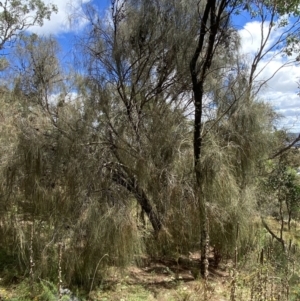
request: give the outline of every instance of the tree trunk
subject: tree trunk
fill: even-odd
[[[145,192],[140,188],[135,179],[127,175],[126,175],[121,171],[114,171],[113,176],[112,178],[114,182],[122,186],[135,196],[136,199],[139,204],[148,217],[150,221],[156,235],[157,235],[162,228],[162,223],[158,215],[153,208]]]
[[[209,237],[208,221],[206,203],[205,199],[203,198],[202,187],[201,162],[202,138],[201,127],[202,129],[202,123],[204,84],[207,72],[209,70],[215,51],[215,42],[219,27],[221,22],[221,18],[228,2],[224,0],[220,1],[218,9],[216,0],[207,0],[201,21],[199,37],[198,43],[193,56],[190,62],[190,71],[193,89],[195,110],[194,125],[194,156],[195,168],[196,186],[195,190],[199,204],[201,229],[200,239],[201,257],[201,265],[200,269],[202,276],[206,279],[208,275],[208,259]],[[204,53],[204,58],[201,64],[201,68],[199,72],[197,62],[201,53]],[[207,43],[205,43],[205,38],[208,34]]]

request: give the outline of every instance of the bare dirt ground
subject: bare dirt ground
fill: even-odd
[[[107,281],[103,284],[101,289],[91,292],[89,296],[91,300],[108,300],[133,301],[146,300],[150,301],[154,300],[167,301],[187,300],[191,301],[196,300],[203,300],[205,292],[205,286],[203,281],[199,276],[199,254],[195,253],[187,257],[180,257],[177,261],[168,259],[158,259],[146,260],[146,264],[142,267],[131,266],[121,273],[117,271],[111,271],[111,275]],[[230,264],[221,263],[216,269],[211,264],[209,280],[206,286],[206,293],[209,301],[222,301],[229,300],[230,283],[231,279],[229,272],[230,268]]]

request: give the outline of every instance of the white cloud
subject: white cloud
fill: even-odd
[[[265,39],[269,29],[269,22],[265,22],[263,27],[260,22],[256,21],[252,21],[245,24],[243,28],[239,32],[242,39],[241,48],[242,53],[249,55],[253,57],[254,55],[259,49],[262,42],[262,34]],[[282,27],[272,30],[272,31],[266,45],[265,49],[267,49],[279,38],[283,31]]]
[[[258,66],[256,74],[256,82],[262,82],[268,80],[267,85],[259,92],[259,97],[269,102],[277,112],[284,117],[280,122],[280,126],[287,128],[292,131],[300,131],[300,97],[297,95],[298,87],[297,81],[299,81],[300,73],[300,65],[293,63],[286,65],[288,59],[280,54],[278,50],[272,50],[261,61]],[[261,36],[262,32],[266,36],[269,24],[267,22],[262,28],[260,23],[256,21],[245,23],[244,28],[239,31],[241,38],[241,53],[245,55],[251,61],[257,52],[261,44]],[[283,29],[272,30],[269,41],[267,42],[266,49],[267,49],[279,38],[283,31]]]
[[[62,33],[73,32],[77,31],[84,27],[86,23],[83,12],[82,5],[91,1],[92,0],[71,0],[67,1],[61,0],[44,0],[44,4],[53,4],[57,6],[58,12],[56,13],[52,13],[50,21],[45,19],[43,27],[37,26],[30,27],[28,31],[41,35],[51,35],[49,34],[56,35]]]

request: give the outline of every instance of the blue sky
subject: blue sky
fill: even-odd
[[[265,88],[260,92],[259,97],[264,100],[269,102],[278,113],[285,117],[281,121],[280,125],[291,131],[300,132],[300,97],[297,95],[298,87],[297,81],[300,81],[300,66],[294,64],[288,67],[281,68],[284,61],[281,55],[271,52],[259,65],[260,72],[257,76],[257,80],[260,81],[270,77],[279,69],[276,75],[270,80]],[[68,57],[76,40],[76,38],[87,24],[83,14],[82,4],[96,4],[100,9],[104,17],[109,9],[110,0],[44,0],[45,3],[52,3],[57,5],[58,9],[58,13],[53,15],[50,21],[45,21],[44,27],[37,27],[31,28],[31,32],[43,35],[52,35],[57,38],[66,57]],[[251,60],[255,54],[261,42],[261,24],[255,20],[251,20],[246,14],[242,14],[233,18],[233,24],[238,31],[241,37],[241,52],[244,56],[246,60]],[[281,32],[279,30],[272,33],[270,43],[278,38]],[[268,24],[262,29],[266,30]]]
[[[29,31],[42,35],[53,35],[57,39],[59,43],[62,48],[63,52],[67,53],[72,50],[74,42],[76,38],[84,28],[86,24],[86,21],[84,17],[84,13],[82,5],[90,4],[97,5],[102,12],[104,17],[109,8],[110,0],[43,0],[46,4],[51,3],[56,5],[58,9],[58,13],[53,13],[50,20],[45,20],[43,27],[37,26],[31,27]]]

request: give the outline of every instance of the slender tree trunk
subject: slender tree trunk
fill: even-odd
[[[202,132],[202,122],[204,87],[207,71],[209,70],[214,54],[216,37],[220,26],[222,16],[225,9],[229,2],[225,0],[220,1],[217,9],[217,0],[207,0],[203,14],[201,18],[201,22],[198,43],[193,56],[190,62],[190,71],[192,82],[194,98],[195,113],[194,122],[194,156],[195,168],[196,186],[195,190],[197,197],[198,205],[199,203],[201,230],[200,238],[201,258],[201,266],[200,271],[205,280],[208,275],[208,257],[209,239],[208,218],[207,214],[206,201],[203,196],[202,178],[201,171]],[[199,56],[204,53],[204,58],[201,63],[201,67],[199,72],[197,63]]]
[[[291,228],[291,224],[292,214],[289,210],[288,213],[288,229],[290,232]]]

